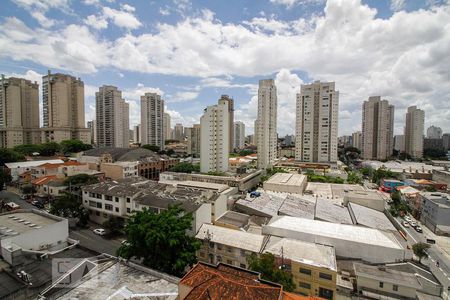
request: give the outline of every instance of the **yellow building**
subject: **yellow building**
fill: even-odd
[[[333,247],[325,245],[284,238],[272,238],[266,246],[264,252],[268,252],[273,254],[280,259],[282,259],[282,264],[293,274],[294,282],[296,285],[296,292],[306,296],[317,296],[323,298],[332,300],[336,299],[336,283],[337,269],[335,251]]]

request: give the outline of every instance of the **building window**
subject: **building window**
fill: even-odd
[[[105,204],[105,210],[112,211],[113,210],[113,206],[110,204]]]
[[[119,208],[117,206],[115,209],[116,212],[119,212]]]
[[[89,206],[93,207],[97,207],[97,202],[93,201],[89,201]]]
[[[102,208],[102,203],[98,202],[97,203],[97,208],[101,208],[100,209]]]
[[[311,285],[309,283],[303,282],[299,282],[299,287],[302,288],[307,289],[311,289]]]
[[[105,196],[105,200],[112,201],[112,196],[106,195]]]
[[[241,256],[244,257],[246,256],[246,251],[242,249],[240,251]]]
[[[128,203],[132,202],[131,201],[131,200],[128,196],[126,199],[127,204]]]
[[[393,291],[398,291],[398,285],[393,285]]]
[[[331,300],[332,298],[333,300],[333,291],[325,288],[320,287],[319,290],[319,297]]]
[[[320,271],[319,276],[321,279],[329,280],[332,280],[332,275],[324,273],[321,273]]]
[[[382,288],[383,288],[384,284],[383,282],[379,282],[379,287]]]
[[[246,265],[241,263],[240,266],[240,268],[246,269]]]
[[[300,270],[299,270],[301,274],[303,274],[311,276],[311,270],[309,269],[304,268],[300,268]]]
[[[127,213],[131,213],[131,209],[129,208],[127,208]]]
[[[233,265],[233,264],[232,260],[227,260],[227,264],[232,265]]]
[[[119,202],[119,198],[117,197],[115,197],[115,202]]]
[[[205,253],[204,252],[200,252],[199,255],[199,256],[204,258],[205,257]]]

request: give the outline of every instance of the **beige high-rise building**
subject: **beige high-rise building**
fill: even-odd
[[[164,100],[161,99],[161,96],[155,93],[145,93],[145,95],[141,96],[141,143],[144,145],[148,144],[158,146],[162,151],[164,148],[164,132],[163,127],[164,105]]]
[[[299,161],[310,162],[337,162],[338,123],[339,91],[335,91],[335,82],[325,82],[315,81],[314,83],[306,85],[301,85],[301,89],[299,94],[297,94],[296,125],[296,140],[295,159]]]
[[[229,102],[225,99],[219,99],[218,104],[207,107],[200,119],[200,129],[201,133],[200,142],[200,169],[202,173],[213,172],[226,172],[228,168],[230,133],[230,125]]]
[[[361,131],[357,131],[352,134],[352,146],[360,150],[361,150],[362,146],[362,133]]]
[[[60,142],[64,140],[78,139],[85,143],[90,143],[90,130],[86,128],[85,121],[84,96],[84,83],[78,78],[65,74],[58,73],[52,74],[49,70],[47,75],[43,76],[43,119],[42,138],[43,142]]]
[[[403,135],[395,135],[394,138],[394,149],[400,152],[400,153],[405,152],[405,136]]]
[[[104,85],[105,86],[100,87],[98,92],[96,92],[96,121],[97,143],[97,147],[114,147],[125,148],[129,147],[129,105],[122,97],[122,92],[117,87]]]
[[[2,74],[0,85],[0,147],[5,148],[12,148],[18,145],[27,144],[39,144],[41,141],[41,132],[39,126],[39,85],[28,80],[14,77],[6,78]]]
[[[230,139],[229,143],[230,147],[228,151],[229,151],[230,154],[233,150],[233,146],[234,140],[233,142],[234,136],[234,99],[227,95],[221,95],[221,98],[218,100],[223,100],[228,102],[229,111],[228,112],[229,114],[230,126],[229,130],[230,134]]]
[[[196,157],[196,158],[200,157],[200,151],[201,139],[200,141],[201,133],[201,128],[200,124],[194,124],[193,127],[185,128],[187,139],[187,151],[188,155],[192,155],[192,157]]]
[[[424,122],[425,114],[423,110],[419,109],[415,106],[410,106],[412,107],[408,107],[406,115],[405,132],[405,152],[410,155],[414,158],[423,158],[423,142],[424,126]]]
[[[237,149],[241,149],[244,148],[245,144],[245,125],[244,123],[240,121],[236,121],[235,123],[234,121],[234,137],[233,141],[234,143],[233,148]]]
[[[163,130],[164,140],[168,140],[172,139],[172,133],[171,122],[171,118],[169,114],[168,113],[164,113],[163,118]]]
[[[381,96],[374,96],[363,102],[362,117],[362,157],[365,159],[370,159],[383,160],[389,158],[392,154],[394,146],[393,138],[394,116],[394,106],[389,104],[388,100],[381,100]]]
[[[254,124],[254,128],[253,141],[253,145],[257,146],[257,140],[258,132],[257,134],[258,124],[258,119],[255,119]]]
[[[273,79],[259,80],[258,99],[257,129],[255,129],[257,144],[257,169],[266,169],[271,167],[277,158],[277,90]]]
[[[184,128],[182,124],[181,123],[177,123],[174,128],[173,133],[173,139],[180,141],[183,141],[185,137],[184,132]]]

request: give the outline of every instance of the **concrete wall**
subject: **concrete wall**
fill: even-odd
[[[393,290],[393,284],[388,282],[384,282],[382,277],[378,280],[370,278],[363,277],[361,276],[357,276],[357,284],[358,292],[366,290],[374,293],[378,293],[381,295],[391,294],[391,296],[395,296],[394,295],[411,299],[416,299],[416,289],[410,287],[404,286],[397,284],[398,288],[398,292]],[[380,287],[380,282],[383,282],[383,288]],[[386,299],[381,297],[380,297],[380,299]]]

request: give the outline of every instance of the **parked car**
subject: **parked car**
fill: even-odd
[[[411,221],[410,224],[412,227],[416,227],[417,225],[417,223],[413,221]]]
[[[420,233],[423,232],[421,226],[417,225],[415,228],[416,231]]]
[[[434,244],[437,242],[433,239],[431,239],[427,238],[426,241],[426,242],[430,244]]]
[[[44,204],[41,202],[37,200],[33,200],[31,203],[32,205],[40,209],[44,209]]]
[[[411,219],[407,214],[404,218],[406,221],[411,222],[412,220]]]
[[[99,228],[95,229],[94,228],[93,232],[98,235],[102,236],[106,234],[106,233],[105,229]]]
[[[26,200],[27,198],[27,196],[26,195],[22,195],[19,197],[23,200]]]
[[[127,241],[127,240],[123,240],[122,239],[121,244],[127,246],[131,244]]]
[[[409,223],[407,221],[403,221],[402,224],[405,228],[406,228],[410,227]]]

